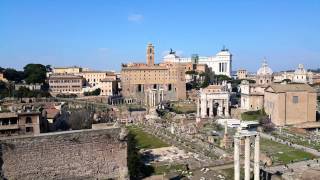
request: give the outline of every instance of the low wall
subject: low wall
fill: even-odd
[[[55,133],[42,134],[38,136],[24,137],[8,138],[0,140],[1,159],[2,169],[2,178],[13,179],[107,179],[111,178],[118,179],[126,179],[127,175],[127,142],[120,140],[120,128],[111,128],[113,129],[71,131]]]

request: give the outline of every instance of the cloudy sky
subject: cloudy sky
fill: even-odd
[[[137,61],[145,62],[145,49],[148,42],[154,43],[156,50],[156,61],[160,62],[163,55],[171,48],[178,52],[182,56],[189,56],[195,53],[204,56],[210,56],[215,54],[225,45],[233,54],[233,69],[244,68],[254,72],[260,65],[265,56],[271,68],[276,71],[287,69],[294,69],[299,63],[303,63],[308,68],[320,68],[320,0],[289,0],[247,1],[231,0],[227,1],[201,0],[197,1],[175,0],[130,1],[114,0],[30,0],[26,1],[10,0],[0,0],[0,67],[12,67],[20,69],[27,63],[35,63],[50,64],[54,66],[78,65],[101,70],[119,70],[121,63]]]

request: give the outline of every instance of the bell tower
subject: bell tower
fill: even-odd
[[[154,47],[150,42],[147,46],[146,59],[147,57],[147,65],[149,66],[153,66],[154,64]]]

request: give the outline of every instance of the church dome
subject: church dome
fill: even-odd
[[[304,70],[304,65],[303,64],[299,64],[298,68],[295,70],[295,74],[305,74],[306,72],[305,68]]]
[[[257,74],[258,75],[272,75],[273,73],[272,69],[270,68],[266,62],[266,60],[264,60],[263,64],[262,62],[262,67],[258,69]]]

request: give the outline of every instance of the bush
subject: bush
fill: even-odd
[[[78,96],[75,94],[57,94],[56,97],[63,98],[75,98]]]
[[[96,96],[100,95],[101,91],[101,89],[99,88],[97,89],[93,90],[95,91],[88,92],[84,92],[84,96]]]

